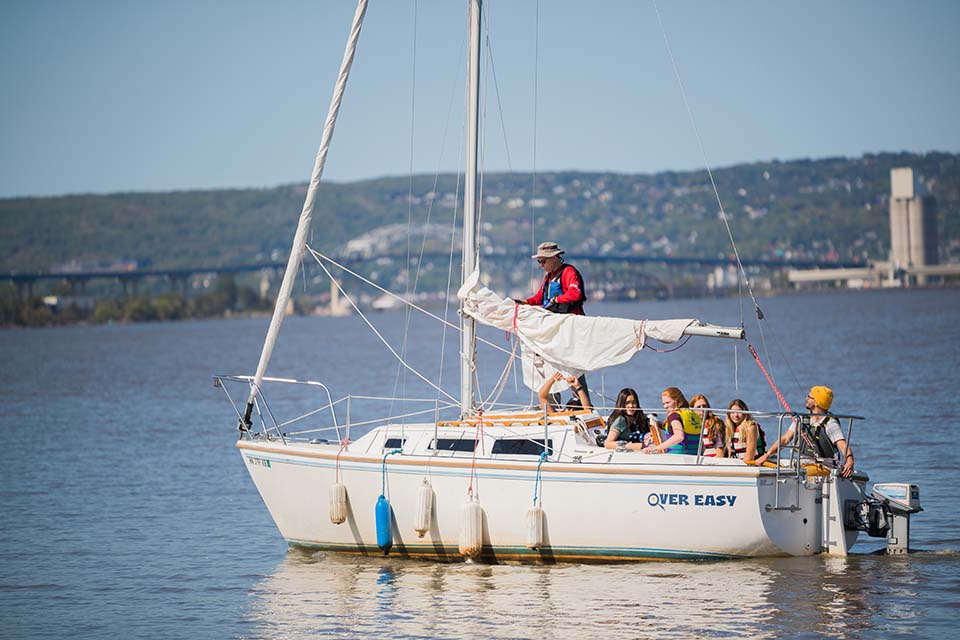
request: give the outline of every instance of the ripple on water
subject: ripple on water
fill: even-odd
[[[953,428],[925,429],[923,438],[905,438],[904,424],[943,426],[957,404],[950,393],[938,393],[959,367],[960,291],[944,291],[785,296],[763,300],[764,311],[777,328],[772,367],[782,369],[775,353],[788,353],[799,382],[783,381],[782,388],[793,402],[821,377],[837,391],[836,407],[866,415],[870,422],[853,440],[859,462],[874,480],[918,482],[925,510],[911,522],[911,555],[897,558],[871,554],[883,541],[864,540],[849,558],[788,558],[751,561],[549,566],[445,564],[288,551],[234,449],[236,420],[221,392],[210,386],[210,373],[248,373],[265,335],[267,319],[1,332],[4,461],[0,503],[0,637],[245,638],[381,637],[434,638],[641,638],[833,636],[855,638],[955,635],[960,568],[954,494],[960,463],[930,452],[954,450]],[[764,409],[776,399],[739,349],[739,381],[733,380],[731,345],[693,341],[675,356],[636,361],[598,376],[596,388],[637,387],[643,406],[656,406],[659,390],[683,380],[683,391],[705,392],[717,405],[736,395]],[[335,395],[370,391],[368,375],[354,364],[382,362],[382,345],[349,321],[290,317],[270,367],[274,376],[332,381]],[[718,323],[740,322],[736,300],[701,300],[590,307],[596,315],[708,318]],[[435,368],[440,332],[414,323],[408,354],[418,368]],[[384,313],[379,324],[393,345],[402,341],[403,316]],[[817,349],[810,349],[809,307],[823,309],[829,321],[817,326]],[[892,328],[912,327],[910,340],[891,340]],[[500,370],[481,370],[483,388],[491,388]],[[376,375],[392,386],[395,371],[382,366]],[[449,349],[451,370],[456,370],[456,349]],[[321,339],[334,326],[338,340]]]

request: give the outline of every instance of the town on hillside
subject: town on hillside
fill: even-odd
[[[737,289],[739,269],[723,218],[729,223],[742,263],[755,289],[775,291],[812,286],[846,287],[941,286],[956,283],[960,266],[960,154],[900,154],[740,165],[713,171],[717,194],[706,171],[632,175],[605,173],[492,174],[484,177],[478,230],[485,283],[506,295],[519,295],[536,286],[540,273],[531,267],[530,250],[544,239],[558,240],[589,279],[593,301],[723,295]],[[171,319],[269,311],[306,189],[303,184],[264,189],[0,199],[0,218],[8,232],[1,239],[0,319],[7,325]],[[423,303],[445,300],[459,281],[459,225],[463,196],[457,175],[441,175],[327,184],[320,190],[310,248],[341,266],[331,269],[361,306],[377,309],[403,304],[386,290]],[[341,313],[349,308],[309,253],[291,313]],[[367,284],[340,267],[364,277]]]

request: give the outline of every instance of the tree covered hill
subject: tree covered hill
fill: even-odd
[[[45,272],[74,266],[135,261],[142,267],[163,268],[236,265],[286,257],[307,186],[300,184],[273,188],[159,193],[127,193],[0,200],[0,272]],[[743,258],[795,257],[851,261],[886,260],[889,249],[889,170],[895,167],[912,166],[921,189],[937,198],[941,259],[960,252],[960,154],[883,153],[854,158],[762,162],[723,168],[713,172]],[[484,177],[481,242],[488,253],[528,255],[533,243],[554,237],[573,253],[725,256],[732,253],[706,171],[631,175],[608,173],[567,172],[538,174],[535,186],[531,174],[489,174]],[[455,174],[322,184],[310,244],[327,253],[341,252],[350,239],[389,225],[427,224],[451,227],[463,184]],[[406,233],[387,234],[397,251],[406,246]]]

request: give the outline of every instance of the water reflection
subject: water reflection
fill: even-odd
[[[896,559],[879,556],[771,559],[742,562],[681,562],[608,565],[515,566],[511,565],[440,564],[389,558],[356,558],[332,554],[313,554],[292,550],[273,573],[254,588],[248,618],[256,638],[335,637],[343,634],[403,637],[463,637],[556,638],[598,636],[617,638],[679,638],[725,636],[769,638],[801,635],[855,637],[912,633],[923,616],[923,577],[915,570],[916,558]]]

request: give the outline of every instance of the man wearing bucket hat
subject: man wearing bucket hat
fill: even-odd
[[[532,258],[537,260],[545,274],[540,289],[531,297],[524,299],[515,299],[515,303],[540,306],[551,312],[565,314],[584,315],[583,304],[586,299],[585,289],[582,276],[576,268],[563,262],[564,251],[556,242],[548,241],[540,244]],[[576,379],[579,387],[589,402],[589,389],[585,374]],[[554,405],[561,405],[559,394],[553,394]]]
[[[811,415],[800,419],[801,432],[800,452],[801,460],[814,460],[839,469],[839,474],[843,477],[851,477],[854,467],[854,456],[847,443],[838,420],[828,414],[834,398],[833,390],[825,386],[815,386],[810,389],[804,405]],[[794,437],[797,425],[796,420],[778,442],[774,442],[767,452],[756,460],[759,465],[763,463],[782,445],[789,444]]]
[[[545,276],[540,288],[534,295],[524,300],[515,300],[521,304],[539,305],[551,312],[584,315],[583,304],[586,298],[582,276],[576,268],[563,262],[565,251],[555,242],[548,241],[540,244],[533,256],[544,271]]]

